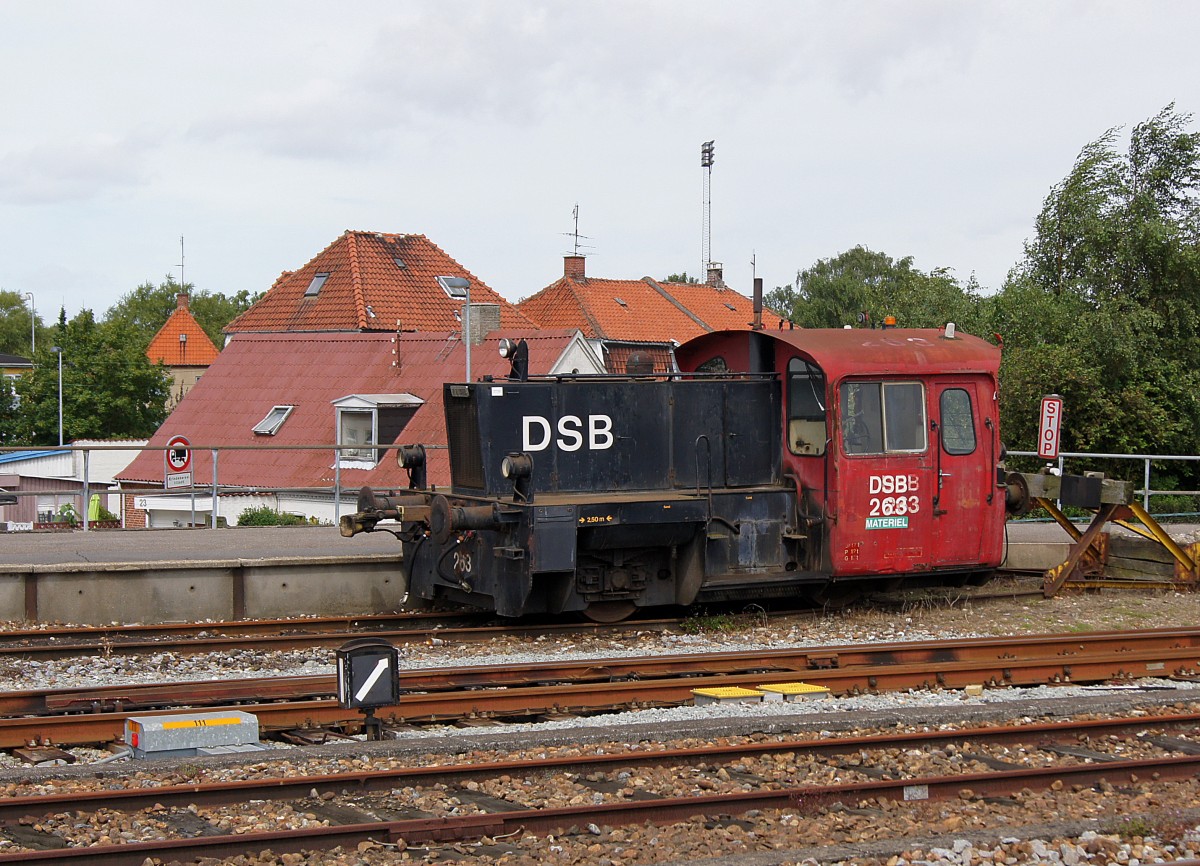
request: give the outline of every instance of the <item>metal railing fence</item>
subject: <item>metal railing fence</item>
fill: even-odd
[[[1151,500],[1153,496],[1187,496],[1200,497],[1200,491],[1172,489],[1154,489],[1152,485],[1152,463],[1200,463],[1200,455],[1119,454],[1115,453],[1061,452],[1056,460],[1050,461],[1038,457],[1037,453],[1032,451],[1009,451],[1007,456],[1014,457],[1031,458],[1036,462],[1054,465],[1060,474],[1066,471],[1067,461],[1093,461],[1108,460],[1141,463],[1141,487],[1135,490],[1136,494],[1141,496],[1143,506],[1147,512],[1151,512]],[[1080,466],[1072,470],[1080,472],[1089,470],[1088,466]],[[1127,477],[1119,480],[1132,480]]]
[[[192,523],[195,524],[195,500],[197,495],[211,496],[210,528],[218,528],[220,516],[219,496],[285,494],[316,497],[329,496],[332,502],[334,524],[340,518],[343,496],[348,494],[353,500],[357,500],[358,488],[347,490],[342,486],[342,469],[365,469],[358,457],[363,451],[374,451],[377,455],[375,466],[387,459],[389,452],[398,452],[400,445],[367,445],[360,443],[321,443],[285,445],[189,445],[193,458],[199,453],[207,454],[211,463],[203,469],[210,478],[198,484],[195,478],[190,486],[166,488],[165,469],[163,487],[146,487],[143,481],[126,482],[132,486],[94,482],[91,477],[91,455],[95,452],[166,452],[172,449],[168,446],[132,446],[128,444],[43,446],[0,446],[0,453],[31,452],[47,457],[80,454],[82,462],[79,473],[43,477],[80,484],[78,493],[67,489],[47,487],[2,491],[12,497],[55,496],[61,499],[80,499],[81,529],[88,532],[87,507],[92,493],[115,495],[188,497],[191,501]],[[334,474],[332,484],[298,487],[279,487],[226,483],[220,481],[220,454],[239,451],[325,452],[330,455],[330,468]],[[426,445],[426,451],[446,450],[446,445]],[[396,466],[397,484],[405,478],[404,471]],[[344,467],[343,463],[351,459],[359,461],[357,466]],[[122,526],[125,516],[122,508]]]

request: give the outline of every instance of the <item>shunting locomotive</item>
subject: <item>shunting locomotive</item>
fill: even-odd
[[[399,495],[363,490],[356,513],[342,518],[342,534],[387,529],[403,542],[402,567],[411,606],[441,602],[491,610],[506,617],[577,612],[602,622],[623,619],[639,608],[706,601],[787,598],[829,604],[876,589],[981,581],[1002,561],[1005,511],[997,396],[999,348],[948,326],[944,329],[820,329],[728,331],[705,334],[676,348],[679,373],[528,378],[517,362],[510,379],[445,384],[443,393],[452,486],[444,491],[425,485],[425,450],[419,444],[398,449],[411,486]]]

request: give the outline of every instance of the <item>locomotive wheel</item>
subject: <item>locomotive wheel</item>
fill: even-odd
[[[636,611],[636,605],[631,601],[618,601],[596,602],[589,604],[583,613],[586,618],[594,622],[607,624],[619,622],[626,619]]]

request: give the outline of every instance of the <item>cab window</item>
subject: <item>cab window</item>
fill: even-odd
[[[826,452],[826,413],[825,378],[820,368],[801,358],[791,358],[788,364],[788,420],[787,435],[789,448],[792,453],[806,455],[820,455]]]
[[[913,453],[924,451],[927,444],[926,430],[927,426],[923,385],[918,382],[849,382],[841,386],[841,423],[844,451],[849,454]]]
[[[941,443],[947,454],[954,455],[968,455],[976,449],[976,439],[973,412],[969,392],[960,388],[950,388],[942,392],[940,399],[941,423]]]

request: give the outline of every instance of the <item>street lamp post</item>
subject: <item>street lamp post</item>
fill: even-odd
[[[34,302],[34,295],[30,292],[26,292],[25,297],[29,299],[31,320],[31,357],[35,353],[36,347],[36,312]]]
[[[471,382],[471,343],[470,320],[470,281],[462,277],[440,276],[436,280],[445,292],[452,298],[465,298],[463,328],[466,357],[466,382]]]
[[[63,349],[59,346],[52,346],[50,350],[58,356],[58,438],[60,447],[64,444],[63,429],[63,397],[62,374],[62,355]]]

